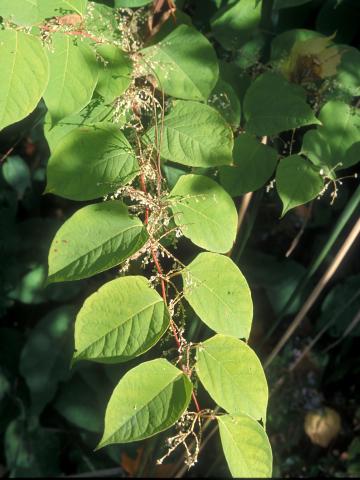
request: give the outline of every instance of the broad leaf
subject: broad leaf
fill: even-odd
[[[276,36],[273,40],[271,44],[271,60],[276,62],[283,61],[287,61],[295,44],[312,38],[320,38],[324,36],[320,33],[312,30],[302,29],[291,29],[293,30],[288,30]]]
[[[64,381],[69,375],[69,370],[73,345],[72,337],[73,329],[72,327],[75,314],[73,308],[67,307],[63,307],[51,312],[45,317],[33,328],[21,354],[20,363],[20,371],[26,382],[30,391],[31,397],[31,412],[35,415],[39,415],[48,402],[54,397],[59,382]]]
[[[1,60],[0,77],[0,130],[7,126],[16,122],[24,118],[34,110],[41,98],[46,88],[49,76],[48,69],[48,61],[39,39],[22,31],[12,30],[0,30],[0,56]]]
[[[244,102],[244,112],[246,121],[246,125],[248,132],[258,135],[275,135],[288,130],[307,125],[320,123],[314,114],[311,108],[306,102],[305,91],[299,86],[290,83],[277,74],[268,72],[261,75],[254,81],[247,91]]]
[[[46,90],[44,94],[44,98],[54,124],[65,117],[77,113],[89,103],[92,97],[98,78],[98,70],[95,54],[91,48],[86,44],[79,41],[76,44],[73,36],[57,33],[52,36],[52,45],[48,52],[48,56],[50,64],[50,79]]]
[[[240,338],[248,338],[251,327],[253,309],[250,289],[242,273],[231,259],[222,255],[204,252],[198,255],[184,270],[182,274],[184,286],[184,296],[201,320],[216,332]]]
[[[0,7],[0,15],[5,19],[20,25],[25,24],[31,25],[37,21],[39,16],[38,5],[38,0],[16,0],[15,2],[11,0],[6,1],[2,0]]]
[[[129,216],[127,206],[120,201],[109,201],[93,205],[89,205],[79,210],[68,220],[62,226],[58,231],[51,245],[49,255],[49,272],[48,281],[52,282],[76,280],[89,277],[120,264],[141,248],[147,240],[147,232],[139,218]]]
[[[177,101],[168,115],[165,116],[162,128],[162,135],[158,134],[158,144],[161,141],[160,151],[163,158],[180,164],[198,167],[208,167],[232,163],[233,134],[230,127],[216,110],[209,106],[197,102],[185,101]],[[156,139],[155,128],[153,128],[146,134],[146,140],[153,143]]]
[[[0,16],[17,24],[24,25],[31,25],[40,22],[46,18],[65,15],[72,12],[81,15],[86,11],[87,0],[18,0],[14,1],[10,0],[2,0],[0,7]]]
[[[192,384],[185,374],[164,359],[157,359],[139,365],[131,370],[120,380],[111,397],[105,414],[105,431],[98,448],[115,443],[127,443],[150,437],[172,426],[181,416],[189,404],[192,391]]]
[[[260,188],[267,182],[274,172],[277,162],[277,153],[275,149],[261,143],[254,137],[245,133],[236,138],[233,152],[234,166],[224,166],[219,169],[220,173],[220,180],[225,189],[233,196],[243,195],[245,193],[254,191]]]
[[[110,6],[91,1],[89,2],[87,11],[85,17],[83,18],[82,25],[84,30],[90,33],[99,40],[96,46],[108,44],[106,45],[113,44],[118,45],[121,34],[119,28],[117,12]]]
[[[215,37],[225,49],[231,50],[235,50],[241,47],[252,36],[260,21],[261,15],[261,1],[257,0],[241,0],[227,8],[220,10],[212,20],[211,25]]]
[[[184,235],[197,245],[205,249],[221,253],[225,253],[230,250],[235,240],[237,227],[237,213],[233,201],[227,192],[215,181],[205,176],[189,174],[180,177],[169,197],[171,209],[174,215],[175,222],[181,229]]]
[[[331,173],[332,170],[339,170],[350,167],[360,161],[360,110],[353,108],[341,101],[331,100],[324,105],[320,112],[319,118],[323,124],[315,130],[308,131],[304,136],[302,150],[314,164],[324,167]]]
[[[132,79],[131,78],[132,67],[131,62],[124,52],[114,45],[106,44],[102,45],[98,45],[96,50],[99,57],[98,61],[100,62],[101,68],[98,83],[95,90],[103,97],[106,102],[112,102],[117,97],[124,93],[130,84]]]
[[[60,461],[60,442],[58,432],[42,428],[38,423],[35,428],[31,428],[31,421],[28,416],[26,419],[19,416],[8,425],[4,436],[4,453],[9,477],[14,478],[48,478],[57,477],[61,474]],[[18,398],[17,401],[22,401]]]
[[[312,200],[318,196],[324,187],[324,181],[318,170],[307,160],[297,155],[294,155],[281,160],[276,172],[276,187],[283,204],[282,217],[291,209],[295,207],[306,203]]]
[[[346,44],[343,50],[340,64],[337,69],[337,75],[335,78],[336,82],[333,88],[334,88],[336,93],[340,91],[342,95],[347,95],[351,101],[351,97],[360,95],[360,54],[359,50]]]
[[[217,417],[223,450],[232,476],[236,478],[271,478],[272,474],[272,453],[270,444],[266,433],[261,425],[253,419],[245,415],[225,415]]]
[[[87,298],[76,319],[75,330],[75,349],[74,360],[86,359],[107,363],[123,362],[140,355],[148,350],[157,342],[169,326],[169,317],[168,312],[161,297],[155,290],[151,288],[146,278],[139,276],[129,276],[116,279],[105,284],[95,293]]]
[[[223,335],[217,335],[198,345],[196,371],[201,382],[215,402],[229,413],[237,415],[242,413],[250,416],[265,423],[268,398],[268,388],[264,372],[260,362],[254,351],[244,342],[235,338]]]
[[[143,6],[151,3],[153,1],[151,0],[115,0],[115,7],[118,8],[134,8]]]
[[[52,153],[63,138],[70,132],[77,129],[78,127],[86,125],[92,125],[96,123],[106,121],[111,122],[113,110],[113,107],[100,102],[96,99],[91,101],[82,111],[76,114],[66,117],[53,126],[51,121],[51,117],[49,113],[46,114],[44,121],[44,134],[51,152]]]
[[[88,0],[32,0],[33,2],[37,1],[38,5],[39,15],[39,21],[46,18],[50,18],[56,16],[63,16],[69,14],[74,13],[78,15],[83,15],[86,11]]]
[[[53,405],[54,408],[66,421],[80,429],[99,434],[103,431],[104,425],[104,413],[106,406],[107,400],[110,396],[114,386],[115,382],[110,383],[103,365],[84,364],[76,367],[71,370],[71,378],[66,381],[60,388]]]
[[[217,109],[227,122],[233,127],[237,127],[240,125],[241,115],[241,106],[240,101],[233,87],[227,82],[221,79],[220,78],[211,94],[207,103]]]
[[[54,193],[65,198],[76,200],[89,200],[101,197],[132,180],[136,176],[138,169],[138,164],[131,146],[123,134],[116,125],[101,123],[90,126],[84,126],[72,131],[66,135],[58,145],[49,160],[47,171],[47,193]]]
[[[215,86],[218,79],[218,73],[219,71],[216,54],[212,46],[206,38],[194,28],[187,25],[180,25],[172,32],[157,44],[142,50],[144,57],[145,66],[147,66],[150,74],[153,74],[158,82],[158,87],[163,90],[167,94],[177,98],[193,100],[206,100]]]
[[[19,156],[10,156],[3,165],[2,172],[3,176],[5,180],[17,193],[19,199],[23,198],[25,192],[31,185],[31,177],[30,170],[26,162]]]

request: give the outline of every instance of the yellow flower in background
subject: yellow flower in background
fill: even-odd
[[[323,79],[334,76],[337,72],[337,68],[341,61],[342,52],[338,46],[331,44],[335,34],[329,37],[318,37],[296,42],[293,47],[287,60],[282,65],[282,73],[291,81],[295,83],[306,83]]]

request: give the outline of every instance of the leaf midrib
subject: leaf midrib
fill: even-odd
[[[74,359],[78,357],[105,337],[107,336],[118,329],[123,326],[134,318],[134,317],[139,315],[146,310],[159,303],[162,303],[162,299],[160,298],[155,301],[151,303],[149,303],[144,307],[137,311],[133,313],[123,321],[123,322],[112,328],[108,331],[100,336],[81,350],[78,355],[74,356]]]
[[[140,407],[140,409],[137,409],[136,413],[127,417],[123,422],[121,426],[115,432],[108,436],[108,439],[114,437],[124,426],[127,423],[133,418],[138,416],[141,412],[146,407],[153,402],[155,398],[159,397],[167,388],[179,378],[184,374],[180,370],[179,372],[175,377],[174,376],[170,382],[166,385],[145,404]],[[140,439],[143,438],[144,433],[142,433],[141,437],[136,437]]]
[[[86,252],[80,256],[75,260],[72,261],[62,268],[49,276],[49,278],[53,277],[68,269],[80,260],[87,256],[91,253],[97,250],[102,248],[105,245],[118,237],[135,228],[137,228],[141,231],[143,229],[142,225],[133,225],[107,239],[101,244]]]

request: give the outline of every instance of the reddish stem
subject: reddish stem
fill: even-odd
[[[98,43],[102,43],[105,41],[101,39],[96,37],[89,33],[81,30],[72,30],[70,31],[61,31],[61,33],[69,35],[81,36],[89,38]],[[41,30],[50,32],[55,33],[59,31],[57,28],[52,27],[44,25],[39,27]]]
[[[161,287],[163,300],[166,306],[167,302],[166,287],[165,282],[163,278],[163,271],[160,263],[157,257],[156,252],[152,246],[151,251],[152,257],[158,273],[160,277]],[[177,333],[175,325],[171,318],[170,323],[171,329],[176,342],[179,354],[181,350],[181,343]],[[141,172],[140,179],[140,183],[142,191],[146,194],[147,192],[144,174]],[[192,392],[192,398],[194,402],[197,412],[201,411],[198,401],[194,392]],[[149,224],[148,223],[149,215],[149,209],[150,208],[146,207],[145,216],[145,225]],[[182,369],[185,374],[189,376],[189,373],[185,365],[182,365]]]

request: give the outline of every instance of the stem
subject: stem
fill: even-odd
[[[264,368],[268,367],[297,328],[301,323],[325,287],[328,283],[347,254],[353,244],[360,233],[360,219],[358,219],[345,241],[342,245],[334,259],[301,309],[294,319],[293,321],[272,351],[264,364]]]
[[[167,299],[166,288],[165,282],[163,276],[163,270],[159,261],[154,247],[151,247],[151,253],[155,266],[160,278],[162,295],[163,300],[166,306],[168,305]],[[176,328],[174,321],[170,318],[170,325],[174,338],[176,342],[179,353],[181,353],[182,346]],[[143,173],[141,173],[140,178],[141,189],[142,189],[144,193],[147,193],[145,178]],[[194,402],[197,412],[201,411],[198,401],[194,392],[192,392],[192,398]],[[149,217],[149,209],[150,208],[146,207],[145,216],[145,225],[149,224],[148,223]],[[182,364],[182,369],[185,374],[189,377],[189,373],[185,365]]]
[[[261,348],[264,344],[272,335],[283,319],[298,296],[299,292],[307,286],[311,278],[317,271],[325,259],[349,220],[360,204],[360,185],[358,187],[347,204],[346,207],[340,216],[332,232],[320,253],[311,264],[281,311],[277,319],[268,331],[260,347]]]

